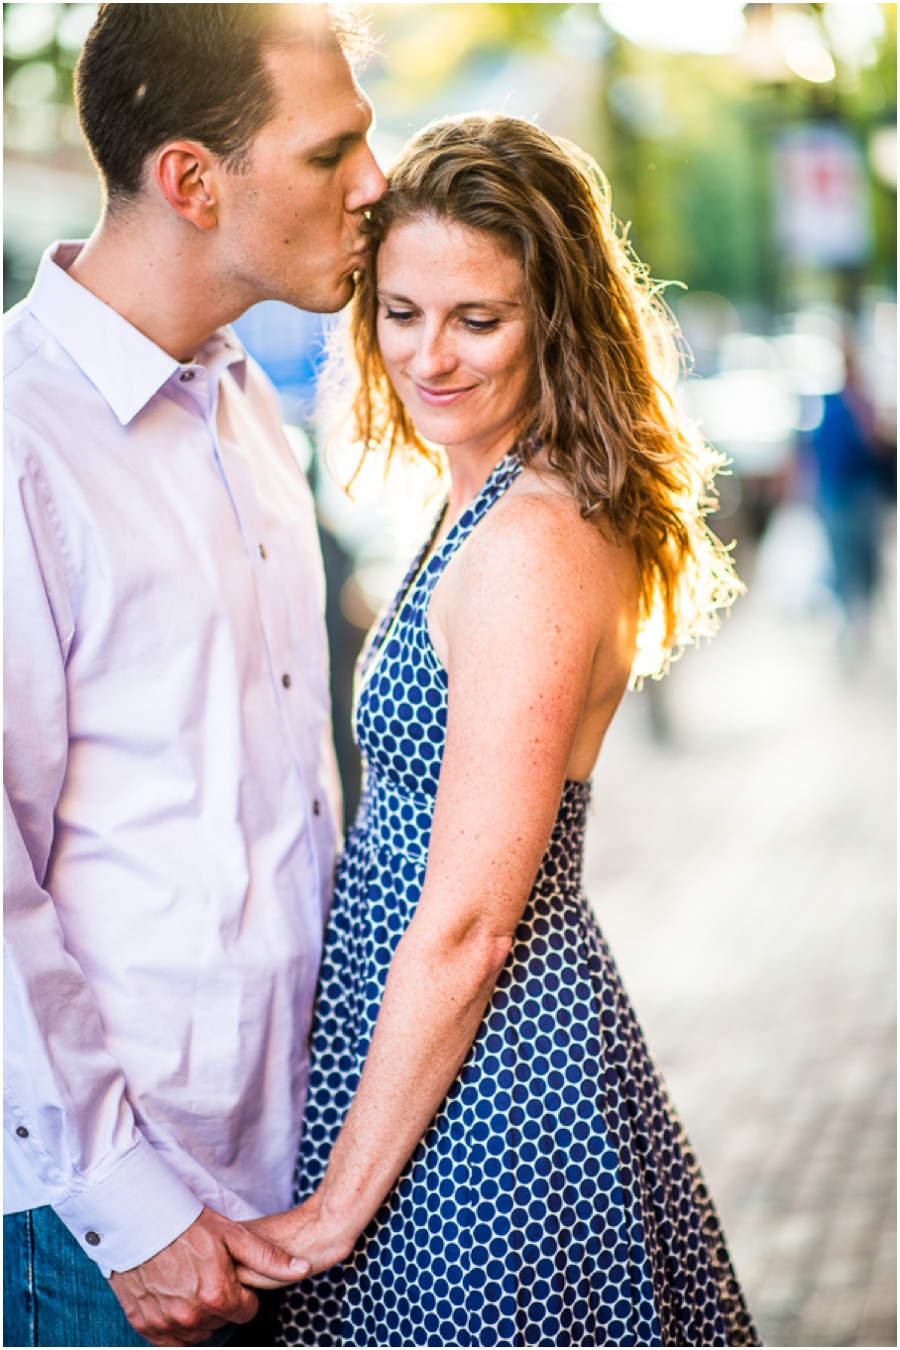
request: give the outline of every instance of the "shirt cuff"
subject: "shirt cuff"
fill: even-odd
[[[97,1183],[53,1206],[58,1216],[71,1232],[85,1253],[99,1265],[104,1276],[131,1269],[155,1255],[184,1232],[202,1212],[203,1205],[147,1141],[142,1139],[114,1170]]]

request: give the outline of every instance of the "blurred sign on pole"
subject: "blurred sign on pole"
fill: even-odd
[[[852,138],[838,126],[801,125],[784,132],[774,144],[775,188],[775,220],[778,243],[787,255],[802,262],[835,267],[852,266],[865,260],[871,243],[867,180],[861,151]]]

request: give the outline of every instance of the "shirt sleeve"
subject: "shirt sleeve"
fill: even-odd
[[[68,748],[66,658],[74,634],[75,591],[52,503],[35,458],[5,456],[4,673],[4,795],[5,1029],[4,1120],[9,1146],[20,1150],[19,1172],[30,1169],[62,1221],[105,1274],[139,1265],[178,1237],[202,1211],[201,1203],[142,1135],[129,1104],[123,1071],[108,1052],[99,1013],[84,973],[68,950],[58,910],[43,884],[53,844],[54,813],[65,775]]]

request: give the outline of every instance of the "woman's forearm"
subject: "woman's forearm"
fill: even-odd
[[[359,1086],[312,1206],[325,1230],[349,1235],[351,1244],[376,1213],[442,1104],[475,1038],[487,1004],[508,955],[558,814],[568,764],[599,642],[594,610],[572,598],[604,589],[602,558],[591,555],[586,569],[584,537],[574,530],[570,511],[543,501],[521,501],[507,514],[501,537],[494,531],[486,552],[472,536],[465,577],[445,615],[449,651],[447,729],[423,888],[412,919],[394,955]]]
[[[512,943],[509,935],[484,931],[470,932],[448,942],[421,930],[414,919],[399,945],[392,962],[379,1015],[359,1085],[318,1193],[324,1220],[344,1227],[356,1237],[372,1218],[417,1145],[445,1097],[470,1048]]]

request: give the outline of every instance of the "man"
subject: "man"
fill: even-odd
[[[307,1074],[307,1034],[337,841],[338,804],[330,732],[321,566],[309,493],[284,438],[273,391],[225,326],[252,304],[272,297],[324,313],[344,306],[363,260],[362,220],[385,186],[366,140],[372,113],[350,70],[353,35],[321,6],[258,4],[102,4],[76,73],[78,115],[105,187],[104,217],[89,242],[49,249],[30,295],[9,317],[6,333],[6,1029],[5,1344],[102,1345],[223,1343],[256,1314],[257,1297],[236,1279],[235,1262],[273,1280],[292,1280],[304,1271],[241,1222],[288,1205]]]

